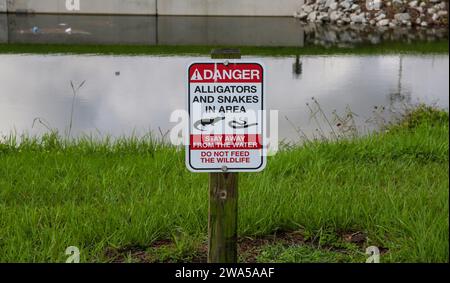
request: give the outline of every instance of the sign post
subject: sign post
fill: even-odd
[[[240,62],[241,55],[239,50],[233,49],[218,49],[211,52],[211,61],[191,63],[188,70],[189,145],[186,150],[186,167],[193,172],[209,172],[209,203],[208,226],[208,263],[237,263],[238,176],[238,172],[257,172],[264,169],[266,162],[265,150],[263,146],[264,128],[263,112],[264,108],[264,69],[259,62]]]

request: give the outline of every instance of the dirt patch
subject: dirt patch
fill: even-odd
[[[300,231],[296,231],[292,232],[283,232],[268,236],[260,237],[245,237],[238,239],[238,253],[241,258],[243,262],[252,263],[256,262],[256,260],[261,251],[264,246],[276,244],[281,244],[287,246],[289,246],[305,244],[306,242],[303,235]]]
[[[364,232],[358,231],[357,232],[347,233],[343,233],[342,236],[343,240],[346,242],[357,244],[358,246],[362,246],[367,240],[367,236]]]
[[[125,262],[156,263],[176,262],[205,263],[207,260],[208,247],[206,241],[199,244],[184,253],[178,249],[174,241],[167,239],[163,239],[154,242],[147,247],[137,246],[131,246],[120,248],[110,248],[105,251],[106,256],[110,262],[117,263]],[[277,244],[287,247],[293,246],[306,245],[315,248],[325,249],[331,251],[346,253],[346,250],[338,246],[328,243],[321,245],[318,242],[317,238],[305,237],[302,231],[291,231],[289,232],[279,232],[273,235],[250,237],[240,237],[238,240],[238,253],[240,262],[251,263],[256,262],[264,247]],[[350,231],[339,233],[336,237],[341,241],[357,245],[363,251],[367,243],[367,235],[363,232],[359,231],[351,232]],[[379,248],[382,254],[389,251],[385,248]]]
[[[368,243],[368,235],[364,232],[360,231],[357,231],[353,232],[345,232],[341,233],[341,237],[344,242],[351,243],[357,245],[362,250],[368,246],[367,241]],[[384,247],[378,247],[380,254],[385,254],[390,250]]]

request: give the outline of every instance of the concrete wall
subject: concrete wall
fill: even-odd
[[[219,16],[293,16],[294,12],[296,12],[301,4],[302,0],[159,0],[157,4],[158,15],[196,15]]]
[[[3,13],[7,11],[7,0],[0,0],[0,13]]]
[[[42,13],[73,14],[81,13],[84,14],[123,14],[146,15],[156,15],[156,0],[34,0],[7,0],[8,5],[7,8],[9,13]]]
[[[190,15],[213,16],[292,16],[302,4],[304,0],[0,0],[0,12],[6,10],[10,13],[40,13],[75,14],[79,13],[86,14],[121,14],[144,15]]]

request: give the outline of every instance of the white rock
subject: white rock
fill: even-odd
[[[383,19],[377,22],[378,27],[379,26],[387,26],[389,23],[390,22],[389,19]]]
[[[427,22],[423,21],[422,20],[421,26],[423,27],[427,27],[428,26]]]
[[[433,8],[428,8],[427,12],[428,14],[432,14],[436,13],[436,10]]]
[[[382,0],[374,0],[373,2],[373,6],[371,7],[375,10],[377,10],[381,9],[382,5]]]
[[[331,21],[333,22],[339,20],[341,16],[341,13],[337,11],[332,11],[329,15]]]
[[[327,13],[321,13],[318,15],[317,16],[316,20],[320,22],[326,22],[330,20],[330,19]]]
[[[425,7],[426,5],[426,3],[422,1],[420,4],[420,7]]]
[[[330,3],[329,9],[333,11],[336,10],[337,10],[338,6],[339,5],[335,2],[331,4]]]
[[[415,23],[419,25],[420,23],[421,25],[421,19],[418,17],[415,22]]]
[[[358,14],[359,15],[353,14],[355,15],[351,15],[350,18],[353,23],[361,23],[365,22],[365,18],[364,15]]]
[[[418,3],[418,1],[417,0],[413,0],[415,1],[411,1],[409,4],[409,8],[410,7],[412,8],[417,7]]]
[[[312,12],[308,14],[310,15],[307,16],[307,20],[311,22],[315,21],[316,20],[316,16],[317,12],[315,11]]]
[[[336,3],[335,0],[326,0],[325,5],[325,7],[330,7],[331,4],[335,4]]]
[[[401,21],[400,24],[405,25],[409,25],[410,23],[410,21]]]
[[[435,12],[432,16],[432,20],[435,21],[437,21],[439,19],[439,15],[436,13]]]
[[[339,5],[345,9],[349,9],[351,7],[352,3],[348,0],[345,0],[341,2],[340,3]]]
[[[396,23],[392,22],[390,22],[389,25],[389,27],[394,28],[392,27],[396,27]]]
[[[377,22],[378,21],[379,21],[387,17],[386,16],[384,13],[382,13],[375,18]]]
[[[304,12],[299,12],[301,13],[297,14],[297,18],[299,18],[301,20],[305,20],[308,16],[308,14]]]
[[[423,13],[423,8],[421,7],[417,7],[415,8],[420,14]]]
[[[410,16],[409,13],[398,13],[394,15],[394,17],[396,20],[401,22],[410,20]]]
[[[313,7],[309,5],[304,5],[302,8],[303,11],[308,14],[313,11]]]
[[[446,5],[445,2],[440,2],[442,3],[438,4],[439,8],[443,10],[446,9]]]
[[[446,11],[438,11],[438,13],[437,13],[440,17],[444,17],[447,16],[448,12]]]
[[[354,11],[359,8],[359,5],[357,4],[353,4],[350,9]]]

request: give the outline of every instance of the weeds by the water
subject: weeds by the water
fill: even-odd
[[[76,88],[74,85],[72,81],[70,81],[70,83],[73,95],[72,100],[70,117],[69,124],[68,134],[67,135],[69,139],[71,136],[71,132],[73,124],[73,120],[75,104],[75,100],[78,92],[83,85],[85,84],[85,80],[84,79]]]
[[[131,45],[78,45],[56,44],[0,44],[0,53],[13,54],[29,53],[30,54],[52,54],[59,53],[82,54],[134,55],[209,55],[212,49],[217,48],[236,48],[240,49],[243,55],[276,56],[299,55],[337,55],[354,54],[365,55],[388,54],[448,54],[448,40],[434,41],[436,42],[419,41],[407,44],[400,42],[387,42],[375,45],[371,44],[360,45],[356,48],[329,48],[311,45],[300,47],[283,47],[279,46],[275,47],[237,46],[153,46]]]
[[[290,124],[294,130],[298,135],[299,143],[326,140],[332,141],[333,140],[338,140],[347,136],[351,133],[351,136],[354,137],[358,135],[354,119],[352,118],[357,115],[352,112],[348,106],[346,108],[346,114],[343,116],[339,116],[336,110],[333,111],[333,120],[334,124],[333,125],[319,103],[313,96],[311,99],[312,103],[305,103],[309,111],[309,122],[314,121],[314,125],[316,126],[316,134],[313,133],[310,138],[301,128],[296,126],[286,115],[285,118]],[[322,121],[325,121],[325,125],[322,125]]]

